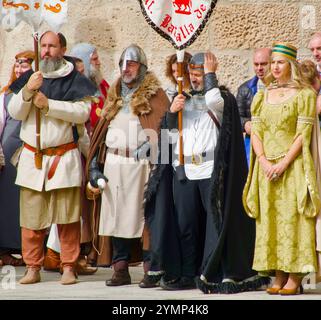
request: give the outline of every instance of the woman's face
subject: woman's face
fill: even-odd
[[[31,69],[31,65],[29,60],[26,58],[18,58],[16,61],[14,69],[15,74],[17,78],[18,79],[22,74]]]
[[[175,64],[172,64],[172,74],[174,78],[176,81],[177,83],[178,75],[178,67],[177,63],[173,63]]]
[[[291,77],[291,66],[289,62],[282,56],[274,56],[272,57],[271,68],[271,72],[273,76],[276,80],[278,82],[284,83],[289,81]]]

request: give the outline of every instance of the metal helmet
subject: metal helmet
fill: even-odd
[[[142,48],[135,44],[132,44],[124,50],[120,58],[119,63],[120,68],[122,69],[126,68],[127,61],[133,61],[137,62],[146,67],[146,69],[148,68],[147,59],[145,54]]]
[[[203,69],[204,67],[205,58],[205,54],[203,53],[196,53],[191,59],[189,63],[189,69],[192,70],[199,69]]]

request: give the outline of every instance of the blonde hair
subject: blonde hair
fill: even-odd
[[[319,73],[315,64],[312,60],[305,60],[300,63],[299,64],[299,69],[302,77],[306,82],[310,84],[310,85],[314,90],[313,86],[317,83],[315,82],[318,81],[320,85],[320,78]]]
[[[289,63],[291,71],[290,74],[291,74],[291,78],[290,82],[291,86],[295,88],[300,89],[308,87],[311,88],[311,85],[307,82],[305,78],[303,78],[299,69],[299,65],[297,61],[287,58],[285,55],[279,54]],[[271,70],[271,66],[270,69],[267,75],[264,79],[265,84],[266,83],[267,87],[276,82],[276,80],[273,76]],[[272,63],[273,56],[279,55],[276,53],[272,53],[271,60]]]

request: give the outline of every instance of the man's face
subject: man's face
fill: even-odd
[[[256,75],[259,79],[263,80],[264,78],[267,74],[269,70],[270,66],[270,59],[269,55],[263,52],[258,52],[254,55],[253,62],[254,70]]]
[[[138,76],[140,67],[140,63],[133,61],[129,60],[126,64],[126,69],[124,70],[122,70],[122,78],[123,82],[127,84],[131,84],[135,81]]]
[[[90,63],[96,70],[100,70],[101,63],[97,51],[94,51],[92,55],[91,54]]]
[[[193,89],[197,91],[202,91],[204,88],[204,72],[203,70],[195,69],[196,70],[190,69],[189,72],[191,84]]]
[[[318,65],[321,67],[321,37],[315,37],[310,41],[309,46],[308,46]]]
[[[55,33],[51,32],[47,32],[41,39],[40,45],[41,49],[41,59],[47,61],[56,61],[62,59],[66,51],[66,48],[62,48],[60,44],[58,36]]]

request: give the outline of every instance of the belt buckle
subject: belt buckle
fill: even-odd
[[[196,165],[197,166],[201,164],[202,162],[203,164],[203,158],[201,154],[196,154],[198,155],[192,154],[192,164]]]

